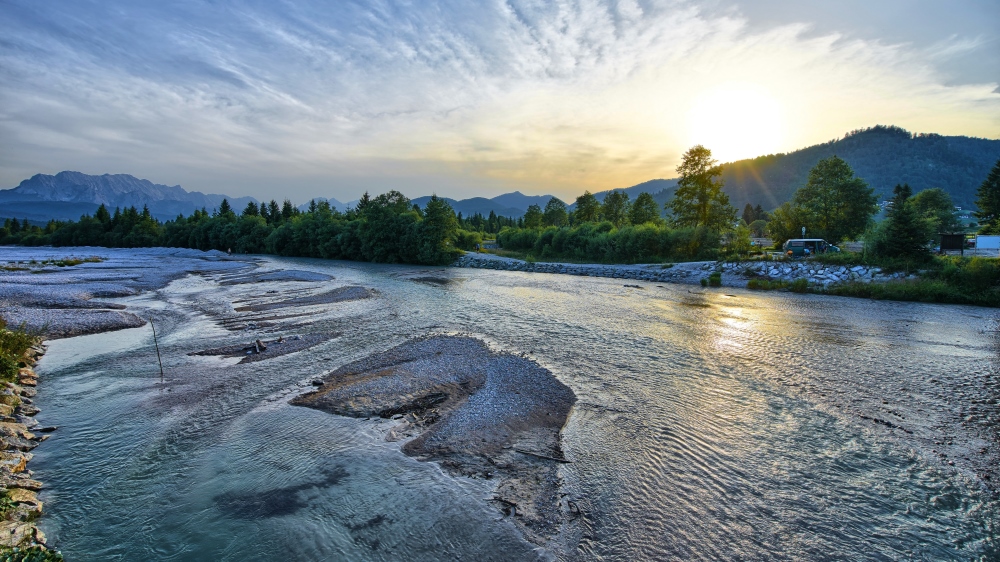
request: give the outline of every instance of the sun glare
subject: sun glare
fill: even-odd
[[[690,144],[700,144],[710,149],[717,160],[725,162],[754,157],[778,151],[784,139],[785,126],[782,108],[775,98],[764,88],[748,84],[730,84],[713,89],[697,99],[689,113]]]

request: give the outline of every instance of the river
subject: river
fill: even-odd
[[[296,270],[331,275],[331,281],[285,280],[224,284],[232,272],[186,274],[160,289],[113,300],[155,320],[165,374],[162,384],[150,328],[144,327],[52,341],[39,366],[38,420],[60,428],[36,450],[30,466],[45,484],[43,530],[69,560],[689,560],[944,560],[997,559],[1000,504],[985,485],[997,448],[1000,348],[996,310],[647,283],[627,288],[620,280],[479,270],[377,265],[302,259],[259,258],[258,271]],[[343,418],[286,403],[313,379],[348,362],[428,333],[470,333],[505,351],[524,354],[551,371],[578,396],[563,433],[562,489],[581,511],[545,549],[527,542],[490,499],[492,481],[451,477],[434,464],[416,461],[382,438],[392,421]],[[234,305],[343,285],[373,287],[375,298],[283,310],[274,325],[231,331]],[[255,363],[188,353],[263,337],[338,332],[337,338],[300,352]]]

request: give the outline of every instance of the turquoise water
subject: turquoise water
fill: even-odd
[[[40,365],[39,422],[60,427],[37,451],[31,467],[46,485],[43,529],[70,560],[522,560],[538,558],[604,560],[988,559],[997,555],[998,503],[974,475],[979,447],[995,448],[982,431],[996,421],[996,388],[985,385],[998,374],[995,310],[910,304],[648,284],[637,290],[611,279],[267,258],[262,268],[320,271],[336,278],[327,282],[268,282],[226,286],[214,274],[186,276],[161,290],[116,301],[156,318],[167,378],[161,385],[149,327],[54,341]],[[526,543],[510,520],[488,502],[493,482],[450,477],[433,464],[408,459],[382,437],[393,422],[348,419],[286,404],[316,376],[417,335],[442,332],[476,334],[500,349],[529,355],[575,391],[578,401],[564,431],[563,489],[583,513],[544,549]],[[231,332],[220,325],[235,301],[352,284],[376,288],[377,298],[281,311],[308,314],[263,330]],[[309,350],[257,363],[186,355],[191,352],[265,336],[339,332],[340,336]],[[451,280],[443,284],[413,280],[428,277]],[[939,455],[946,440],[952,465]],[[897,429],[869,421],[892,420]]]

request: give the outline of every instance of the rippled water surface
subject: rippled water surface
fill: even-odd
[[[265,259],[258,267],[328,273],[333,281],[276,281],[222,286],[220,274],[187,275],[158,291],[115,301],[156,317],[167,380],[161,384],[149,327],[53,341],[40,366],[39,422],[60,427],[38,450],[31,466],[46,484],[44,530],[70,560],[520,560],[549,557],[591,560],[997,559],[998,503],[979,477],[981,451],[995,452],[998,360],[996,312],[988,309],[897,303],[648,284],[634,290],[615,280],[474,270],[384,266],[311,260]],[[392,422],[348,419],[286,404],[314,377],[415,335],[472,332],[500,349],[529,355],[574,390],[578,400],[564,431],[563,488],[583,512],[546,550],[524,542],[514,525],[489,500],[492,482],[450,477],[432,463],[416,462],[382,439]],[[279,326],[241,332],[224,329],[236,300],[322,290],[351,283],[377,289],[374,299],[283,310],[308,316],[278,320]],[[266,337],[336,331],[340,336],[308,350],[257,363],[234,365],[235,360],[189,356],[189,352]]]

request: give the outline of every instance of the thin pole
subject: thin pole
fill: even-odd
[[[164,380],[164,375],[161,358],[156,335],[155,328],[152,317],[151,316],[149,320],[153,331],[154,343],[156,350],[159,365],[161,376],[161,384]]]

